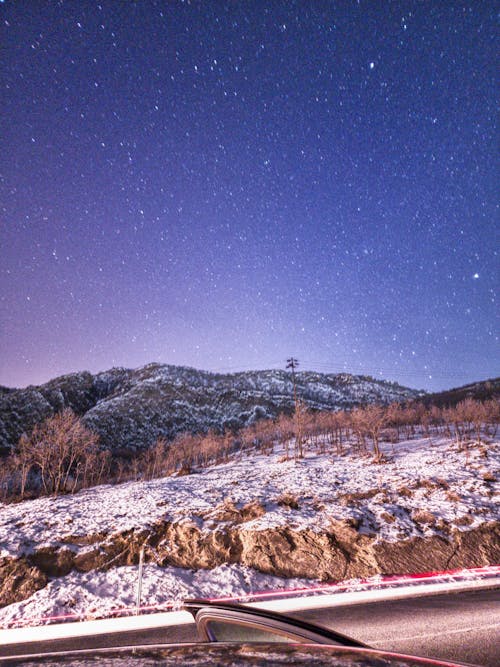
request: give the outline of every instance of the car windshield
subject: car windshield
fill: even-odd
[[[498,340],[498,1],[463,0],[0,0],[0,657],[46,652],[209,641],[328,642],[495,667],[500,613],[500,360]],[[236,622],[227,616],[230,603],[284,615],[284,620]],[[223,615],[197,624],[184,605],[192,599],[222,606]]]

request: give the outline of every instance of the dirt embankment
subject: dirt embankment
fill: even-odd
[[[84,572],[138,563],[140,550],[144,547],[146,559],[164,566],[169,565],[194,569],[211,568],[224,563],[237,563],[255,568],[261,572],[288,577],[318,578],[324,581],[368,576],[378,574],[411,573],[467,567],[478,567],[500,562],[500,522],[490,522],[468,531],[453,530],[447,538],[438,536],[413,538],[396,542],[379,541],[374,537],[361,534],[346,522],[334,522],[329,532],[299,531],[287,527],[264,530],[245,530],[244,526],[224,525],[213,531],[202,531],[192,522],[158,522],[148,531],[129,531],[119,534],[67,538],[59,546],[41,548],[28,556],[0,559],[0,607],[25,599],[47,585],[49,577],[66,575],[73,570]]]

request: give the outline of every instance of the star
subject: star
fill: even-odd
[[[2,53],[0,122],[6,131],[0,189],[2,263],[0,267],[0,385],[17,386],[45,381],[63,372],[107,370],[113,364],[133,368],[154,361],[216,370],[230,357],[232,367],[275,368],[294,353],[311,370],[342,368],[436,390],[496,375],[495,314],[497,184],[495,179],[496,83],[491,53],[496,17],[492,3],[475,3],[473,13],[435,0],[430,11],[418,3],[396,16],[391,3],[377,3],[364,14],[356,3],[325,3],[324,11],[311,10],[308,0],[268,4],[231,2],[203,3],[130,3],[129,11],[117,12],[115,0],[101,0],[95,13],[83,3],[24,3],[2,2],[0,28]]]

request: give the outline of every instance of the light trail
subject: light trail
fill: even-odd
[[[378,589],[386,587],[412,584],[415,585],[426,584],[433,580],[448,581],[452,580],[470,579],[500,576],[500,566],[488,566],[479,568],[439,571],[401,575],[378,576],[359,580],[353,580],[343,583],[322,584],[321,586],[269,590],[251,593],[235,597],[228,597],[208,598],[212,602],[221,602],[240,601],[278,597],[340,592],[353,592],[363,590]]]

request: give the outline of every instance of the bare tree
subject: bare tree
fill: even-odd
[[[497,432],[500,419],[500,401],[497,399],[490,399],[484,403],[486,415],[485,416],[485,420],[488,425],[490,429],[489,434],[491,437],[495,437]]]
[[[386,410],[382,407],[378,405],[369,405],[363,410],[365,423],[365,427],[369,434],[372,440],[375,461],[380,462],[382,459],[382,453],[380,449],[380,434],[387,421]]]
[[[34,454],[32,450],[29,438],[24,433],[20,439],[12,457],[12,461],[19,474],[20,480],[20,492],[21,498],[25,498],[26,489],[29,477],[35,466],[35,461]]]
[[[289,449],[290,443],[294,430],[292,418],[284,413],[281,413],[278,417],[276,421],[276,431],[277,439],[281,441],[284,445],[285,451],[285,458],[289,460],[290,454]]]
[[[145,479],[152,479],[160,476],[164,471],[168,446],[165,438],[159,437],[156,441],[154,445],[146,449],[140,458],[141,458],[141,465]]]
[[[368,451],[366,441],[367,433],[365,416],[362,408],[356,408],[349,413],[350,425],[356,437],[358,452],[362,452],[366,453]]]
[[[98,435],[86,427],[76,415],[69,408],[47,419],[42,423],[36,425],[29,436],[22,436],[19,443],[16,453],[23,465],[23,478],[22,491],[25,492],[27,476],[33,468],[38,470],[42,487],[45,493],[57,495],[60,493],[75,490],[80,480],[88,459],[98,455]]]

